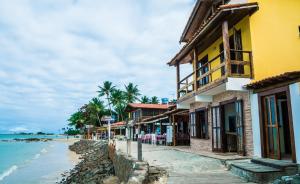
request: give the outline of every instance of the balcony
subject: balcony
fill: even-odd
[[[177,96],[179,100],[185,97],[190,97],[200,93],[204,93],[206,95],[214,95],[207,91],[225,83],[230,78],[247,78],[249,79],[253,77],[252,56],[252,51],[236,50],[230,49],[230,52],[226,55],[228,55],[227,60],[225,59],[225,55],[224,51],[210,60],[204,63],[198,65],[201,65],[194,68],[194,71],[179,81],[177,87]]]

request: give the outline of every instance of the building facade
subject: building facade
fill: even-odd
[[[177,108],[190,109],[190,124],[191,148],[197,151],[232,152],[237,154],[251,156],[256,154],[256,133],[253,137],[253,131],[251,105],[252,96],[250,91],[245,88],[245,86],[256,81],[283,73],[300,69],[300,41],[299,37],[300,33],[299,22],[300,1],[294,1],[285,2],[278,0],[272,1],[256,0],[258,1],[236,0],[227,1],[221,0],[198,0],[184,29],[180,41],[185,43],[181,50],[174,56],[168,64],[176,67],[177,77]],[[183,64],[191,66],[191,74],[181,77],[180,72],[180,67]]]
[[[153,124],[143,124],[142,122],[146,119],[163,113],[167,111],[169,106],[168,104],[151,104],[133,103],[129,103],[126,108],[126,110],[128,113],[129,121],[128,125],[129,125],[128,129],[128,133],[127,133],[131,139],[136,140],[138,134],[140,134],[143,132],[145,133],[154,131],[155,127]]]

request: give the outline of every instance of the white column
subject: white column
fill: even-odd
[[[290,91],[291,105],[292,114],[293,122],[294,135],[295,147],[297,163],[299,164],[300,162],[300,83],[294,83],[289,86]]]

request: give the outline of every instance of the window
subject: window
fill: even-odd
[[[209,73],[209,66],[208,59],[208,55],[205,56],[201,59],[198,61],[197,66],[197,77],[198,77],[207,73],[208,71]],[[205,77],[201,79],[198,83],[198,86],[203,86],[209,83],[209,76],[205,76]]]
[[[243,50],[242,43],[242,39],[241,30],[238,30],[234,29],[234,34],[230,36],[229,41],[231,51],[230,52],[230,59],[232,60],[239,61],[243,61],[243,56],[242,52],[238,52],[242,50]],[[237,64],[232,64],[231,67],[231,72],[234,74],[244,74],[244,67],[241,63],[241,65]]]
[[[208,127],[207,114],[207,110],[200,110],[196,111],[196,137],[202,139],[208,139]]]
[[[195,117],[195,113],[193,112],[191,113],[190,114],[190,133],[191,137],[196,137],[196,132]]]

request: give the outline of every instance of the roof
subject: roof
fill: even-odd
[[[139,108],[144,109],[168,109],[169,105],[167,104],[151,104],[135,103],[130,103],[129,102],[128,107],[139,109]]]
[[[297,81],[300,81],[300,71],[291,71],[293,72],[288,72],[278,75],[270,77],[254,82],[247,85],[246,86],[247,89],[260,89],[268,87],[282,83],[289,83]]]
[[[174,109],[170,109],[166,112],[155,116],[151,117],[145,119],[140,123],[139,124],[151,123],[157,121],[168,118],[169,115],[176,114],[180,114],[180,113],[182,114],[187,113],[188,115],[189,110],[187,109],[178,109],[175,107]]]
[[[257,10],[258,6],[259,5],[255,2],[251,3],[231,4],[222,5],[206,20],[208,21],[203,22],[199,28],[192,37],[181,49],[167,64],[171,66],[176,64],[176,63],[182,59],[193,49],[194,45],[199,39],[202,36],[206,33],[208,28],[211,24],[211,23],[215,23],[219,21],[222,17],[224,17],[229,13],[234,10],[239,10],[241,9],[252,10],[248,13],[253,13],[251,12]]]
[[[180,42],[184,42],[187,41],[186,38],[187,34],[191,27],[191,26],[195,19],[195,17],[200,7],[200,4],[201,6],[203,0],[197,0],[195,5],[190,15],[187,23],[181,36],[180,41]]]
[[[125,121],[119,121],[121,122],[117,122],[110,125],[113,127],[125,126],[126,122],[125,124]]]

